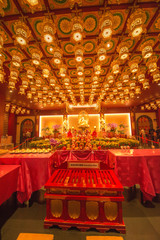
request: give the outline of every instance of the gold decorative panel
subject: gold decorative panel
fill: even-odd
[[[104,209],[105,215],[107,219],[107,220],[112,221],[113,221],[117,218],[118,214],[118,206],[116,202],[105,202],[104,205]]]
[[[70,218],[75,219],[79,218],[80,214],[80,202],[78,201],[68,201],[68,213],[70,217]]]
[[[51,204],[50,202],[51,206],[51,212],[53,216],[53,217],[57,218],[61,217],[63,209],[63,205],[62,200],[51,200]]]
[[[91,220],[96,220],[98,218],[99,214],[99,209],[98,202],[92,201],[87,201],[86,204],[86,213],[87,217]]]

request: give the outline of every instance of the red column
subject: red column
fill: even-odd
[[[4,96],[0,94],[0,139],[3,134],[4,121],[5,107],[5,101]]]
[[[160,108],[158,108],[157,113],[157,126],[160,127]]]

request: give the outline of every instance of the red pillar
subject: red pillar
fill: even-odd
[[[3,133],[4,121],[5,107],[5,101],[4,96],[0,94],[0,140],[2,135],[3,137]]]
[[[157,113],[157,125],[160,129],[160,108],[158,108]]]

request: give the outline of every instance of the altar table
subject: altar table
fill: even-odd
[[[0,205],[4,202],[11,197],[12,193],[16,192],[17,190],[18,182],[18,178],[20,166],[18,165],[0,165]]]
[[[122,150],[118,149],[108,150],[109,165],[111,168],[115,168],[115,172],[123,186],[131,187],[132,186],[136,184],[140,184],[140,188],[144,195],[146,201],[147,200],[152,200],[152,198],[157,194],[155,193],[160,194],[160,149],[130,149]]]
[[[108,164],[108,155],[107,150],[92,150],[94,151],[88,150],[57,150],[53,155],[53,162],[56,168],[57,167],[58,167],[63,163],[67,161],[88,161],[92,161],[96,160],[101,161],[104,163]]]
[[[42,153],[40,154],[8,154],[1,156],[0,157],[0,164],[9,165],[20,165],[19,177],[18,177],[17,198],[20,203],[22,203],[30,199],[32,192],[39,190],[47,181],[51,175],[52,157],[53,153]]]

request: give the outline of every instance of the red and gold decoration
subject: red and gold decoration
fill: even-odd
[[[12,65],[18,68],[21,66],[21,62],[23,58],[23,56],[21,52],[17,49],[16,49],[11,52],[12,56],[12,62],[11,60]]]
[[[129,56],[128,44],[127,41],[124,41],[120,43],[117,48],[117,52],[119,53],[119,58],[122,60],[126,60]]]
[[[29,5],[29,9],[30,8],[32,13],[33,13],[38,10],[38,11],[42,10],[42,5],[41,0],[22,0],[20,1],[24,2],[24,5],[25,3],[28,7]]]
[[[71,20],[72,22],[72,26],[71,41],[72,41],[76,43],[77,43],[83,40],[84,32],[83,33],[84,25],[83,21],[80,16],[76,16]]]
[[[149,40],[144,41],[141,45],[140,49],[142,52],[142,57],[145,59],[147,59],[152,56],[153,52],[153,47],[152,49],[154,42],[154,41],[149,39]]]
[[[33,47],[35,48],[31,48],[30,53],[31,51],[32,59],[32,63],[36,66],[40,65],[42,55],[41,51],[37,48]]]
[[[105,12],[104,12],[99,22],[99,26],[101,31],[101,37],[104,39],[111,39],[113,32],[113,21],[114,21],[112,13],[109,11]]]
[[[47,42],[45,43],[49,44],[53,43],[55,38],[56,28],[55,24],[52,19],[50,19],[46,17],[43,21],[41,27],[41,34],[42,42]]]
[[[16,21],[14,24],[14,28],[15,34],[14,36],[15,40],[15,44],[19,44],[22,48],[26,46],[29,40],[31,33],[31,32],[25,22],[18,20],[20,21]]]

